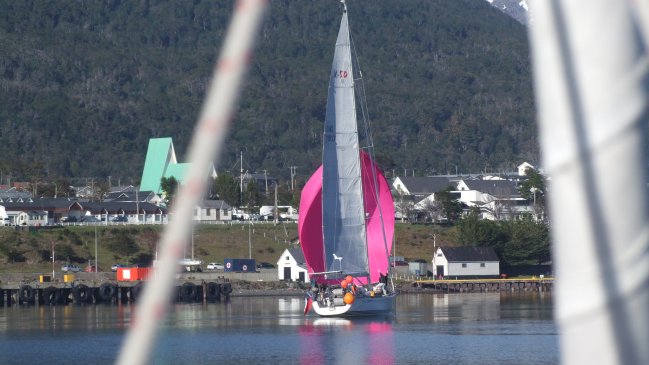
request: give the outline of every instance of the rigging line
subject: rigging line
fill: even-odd
[[[369,113],[367,105],[367,101],[362,73],[358,59],[358,55],[350,31],[350,42],[353,52],[352,51],[353,60],[355,59],[359,74],[359,78],[360,82],[354,84],[359,86],[361,110],[368,148],[368,153],[370,161],[370,167],[372,179],[374,196],[377,206],[381,223],[381,228],[383,239],[384,249],[386,254],[387,262],[386,274],[390,271],[389,256],[389,251],[385,229],[385,223],[380,198],[378,179],[376,172],[375,155],[373,139],[371,131]]]

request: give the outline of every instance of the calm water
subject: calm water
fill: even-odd
[[[439,364],[557,364],[559,360],[556,328],[552,319],[552,303],[550,295],[537,293],[515,294],[482,293],[478,294],[402,295],[398,298],[397,314],[394,318],[366,320],[322,319],[302,315],[304,298],[233,298],[229,304],[176,305],[162,328],[152,364],[161,364]],[[30,307],[0,308],[0,364],[65,364],[78,363],[109,364],[113,362],[134,311],[134,306],[101,306]]]

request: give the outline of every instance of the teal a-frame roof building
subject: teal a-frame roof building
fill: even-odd
[[[152,191],[158,194],[161,194],[161,179],[173,177],[177,180],[179,184],[183,184],[190,165],[189,163],[178,163],[173,145],[172,138],[168,137],[162,138],[150,138],[140,185],[140,191]],[[212,165],[208,173],[211,178],[216,178],[216,171]]]

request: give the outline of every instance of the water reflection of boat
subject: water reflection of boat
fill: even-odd
[[[328,327],[343,326],[351,326],[353,322],[348,319],[338,318],[332,317],[334,318],[325,317],[323,318],[319,318],[311,323],[315,326],[324,326]]]
[[[395,363],[392,316],[376,320],[375,317],[361,317],[345,318],[323,317],[307,323],[299,330],[300,339],[301,363],[310,365],[325,364],[350,363],[391,364]]]

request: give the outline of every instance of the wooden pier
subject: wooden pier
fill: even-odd
[[[552,290],[554,278],[543,278],[533,277],[531,278],[493,279],[462,279],[456,280],[452,279],[430,280],[415,280],[414,285],[421,288],[427,288],[442,292],[455,292],[459,293],[466,292],[515,292],[534,291],[543,292]]]

